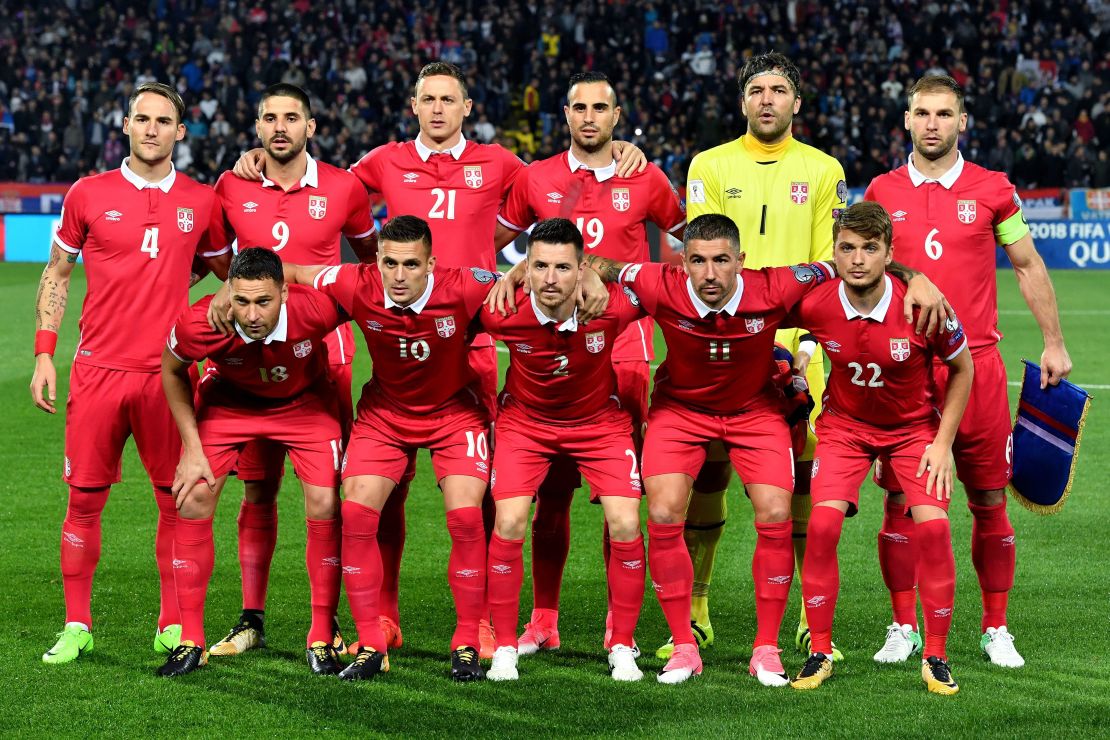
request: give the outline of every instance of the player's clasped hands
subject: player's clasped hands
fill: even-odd
[[[951,445],[935,444],[926,445],[926,449],[922,457],[916,474],[918,478],[927,473],[926,494],[934,497],[939,501],[950,501],[953,486]]]

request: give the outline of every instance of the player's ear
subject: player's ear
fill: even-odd
[[[464,117],[469,117],[472,109],[473,103],[472,99],[466,98],[464,102]]]
[[[410,107],[413,114],[417,116],[417,100],[415,96],[410,97]]]
[[[737,265],[736,269],[738,273],[742,270],[745,260],[746,256],[746,252],[740,251],[737,257]]]
[[[282,304],[286,304],[288,297],[288,283],[284,281],[282,283],[280,294]]]
[[[966,130],[968,118],[968,114],[965,112],[960,114],[959,121],[959,132],[963,134]]]
[[[801,106],[802,100],[801,95],[796,95],[793,106],[793,115],[798,115]]]
[[[893,260],[893,249],[894,249],[893,245],[888,245],[884,265],[889,266]]]
[[[310,118],[307,123],[307,127],[306,132],[307,138],[311,139],[313,136],[316,129],[316,122],[315,118]]]
[[[183,123],[178,123],[177,130],[175,136],[175,141],[182,141],[185,137],[186,129]]]
[[[429,256],[427,262],[428,269],[426,270],[430,273],[433,272],[436,263],[436,259],[434,254]]]
[[[129,136],[130,132],[130,121],[129,117],[123,117],[123,124],[122,128],[124,135]]]
[[[904,112],[904,129],[908,131],[910,130],[910,113],[908,110]]]

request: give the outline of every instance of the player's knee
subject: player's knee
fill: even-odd
[[[609,537],[612,541],[623,542],[632,542],[641,534],[638,510],[607,517],[608,531]]]
[[[706,460],[698,474],[693,486],[695,493],[704,492],[716,492],[724,490],[728,487],[732,471],[731,464],[727,459],[722,461]]]
[[[990,507],[995,507],[1004,504],[1006,500],[1004,489],[985,490],[971,489],[967,489],[967,497],[969,506]]]
[[[755,508],[754,517],[755,523],[766,524],[772,524],[791,520],[791,512],[789,499],[762,502],[757,508]]]
[[[269,504],[276,500],[282,482],[280,477],[274,479],[243,481],[244,493],[244,500],[253,504]]]
[[[340,506],[340,502],[337,489],[314,486],[305,486],[305,509],[307,518],[324,520],[337,518]]]
[[[499,508],[496,515],[494,530],[499,538],[509,540],[518,540],[524,538],[528,522],[528,509],[514,510],[510,511]]]
[[[218,494],[209,487],[207,483],[202,481],[193,488],[179,508],[179,516],[188,519],[205,519],[213,516],[218,498]]]

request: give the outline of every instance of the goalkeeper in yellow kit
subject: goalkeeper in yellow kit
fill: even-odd
[[[747,132],[737,139],[697,154],[690,165],[686,192],[688,220],[710,212],[729,216],[739,227],[746,268],[781,266],[832,259],[833,223],[840,210],[846,207],[847,190],[842,165],[834,158],[793,138],[790,127],[801,106],[799,69],[783,55],[773,52],[751,57],[739,74],[741,112],[747,120]],[[700,647],[713,643],[713,634],[708,611],[708,592],[717,548],[726,518],[725,492],[731,476],[731,465],[718,442],[695,482],[687,514],[685,538],[695,568],[691,620]],[[825,385],[823,354],[818,344],[803,330],[778,331],[775,340],[792,351],[796,369],[806,375],[816,405],[810,418],[816,419]],[[811,421],[804,453],[797,459],[792,514],[795,560],[800,571],[810,510],[809,485],[815,440]],[[796,639],[799,649],[808,652],[808,632],[803,605]],[[673,646],[669,641],[656,652],[660,658],[669,659]]]

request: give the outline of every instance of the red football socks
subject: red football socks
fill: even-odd
[[[672,636],[675,645],[695,643],[690,624],[690,610],[693,579],[693,565],[683,537],[685,527],[683,523],[673,524],[648,522],[648,554],[652,583]]]
[[[885,504],[884,516],[881,529],[878,535],[878,556],[883,579],[890,593],[894,621],[900,625],[909,623],[916,632],[918,628],[916,602],[916,550],[914,538],[915,530],[913,520],[907,514],[903,503],[893,503],[888,500]]]
[[[570,511],[574,490],[561,483],[555,483],[545,479],[538,492],[532,526],[532,568],[534,599],[534,608],[558,611],[562,579],[570,545]]]
[[[159,577],[160,597],[160,608],[158,620],[159,631],[172,624],[180,624],[180,616],[177,602],[173,563],[174,534],[177,515],[175,500],[170,487],[154,487],[154,497],[159,511],[156,531],[155,552]]]
[[[381,512],[381,521],[378,533],[378,542],[382,566],[382,580],[379,607],[382,615],[392,619],[396,624],[400,624],[399,609],[399,582],[402,557],[406,539],[405,506],[412,478],[406,473],[402,481],[391,493]]]
[[[757,631],[753,646],[777,645],[779,631],[787,603],[794,570],[792,539],[792,521],[787,521],[771,523],[755,523],[757,538],[752,564],[752,570],[755,592]]]
[[[969,503],[973,519],[971,550],[973,563],[978,576],[982,594],[983,612],[981,628],[984,633],[988,627],[1000,627],[1007,624],[1007,613],[1008,595],[1013,586],[1016,563],[1015,533],[1007,514],[1005,501],[997,506],[980,506]]]
[[[486,543],[481,508],[477,506],[459,508],[446,513],[447,525],[452,542],[448,565],[448,578],[454,598],[457,616],[456,627],[451,643],[452,650],[462,646],[478,647],[479,620],[484,617],[486,581]]]
[[[807,530],[807,547],[802,576],[802,591],[811,639],[811,652],[832,655],[832,629],[840,582],[837,550],[842,531],[845,514],[831,506],[813,506]]]
[[[387,645],[379,623],[379,600],[382,577],[382,562],[377,539],[380,516],[378,511],[349,500],[343,500],[341,508],[343,580],[360,644],[382,652],[387,652]]]
[[[496,647],[506,646],[517,647],[517,635],[520,593],[523,581],[523,539],[515,540],[503,539],[495,533],[491,538],[488,554],[487,593],[493,624]]]
[[[608,581],[611,607],[613,614],[613,631],[610,644],[620,644],[631,647],[634,643],[634,635],[645,593],[645,559],[644,540],[641,536],[630,542],[621,542],[610,540],[611,555],[607,564]],[[692,586],[692,565],[690,582]]]
[[[213,521],[211,517],[203,519],[187,519],[179,516],[175,527],[174,544],[174,570],[176,590],[182,625],[182,641],[190,641],[199,646],[206,646],[204,628],[204,612],[207,590],[214,566]]]
[[[60,560],[66,611],[66,622],[79,622],[91,628],[91,593],[93,577],[99,560],[101,549],[101,514],[106,504],[110,488],[89,489],[70,486],[68,504],[61,532]]]
[[[925,626],[924,657],[933,656],[946,659],[946,642],[951,623],[955,592],[955,565],[948,519],[934,519],[916,525],[918,558],[919,590]]]
[[[238,517],[238,551],[242,582],[242,605],[245,610],[265,611],[269,574],[277,539],[277,502],[253,503],[243,500]]]
[[[342,537],[340,521],[336,519],[317,520],[306,517],[307,534],[306,549],[306,566],[309,580],[312,621],[307,638],[307,646],[319,641],[331,643],[334,617],[338,606],[341,578],[340,564]]]

